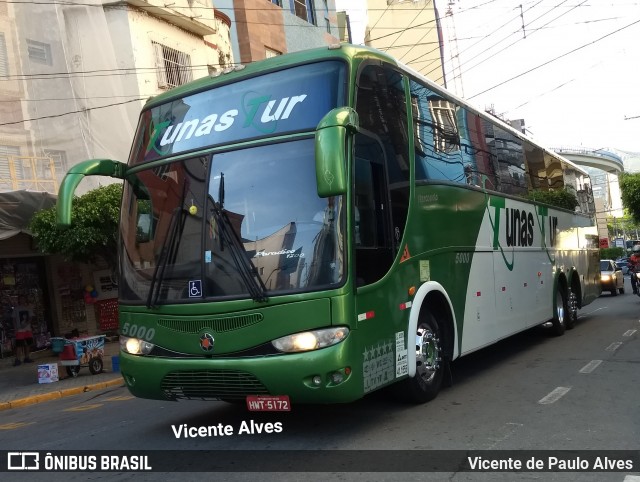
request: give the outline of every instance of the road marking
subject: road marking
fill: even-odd
[[[589,312],[581,312],[578,318],[581,318],[587,315],[589,315],[601,310],[608,309],[608,307],[601,307]]]
[[[538,401],[539,404],[551,404],[557,401],[563,396],[570,391],[571,387],[557,387],[545,397]]]
[[[11,430],[19,428],[33,424],[35,422],[15,422],[11,423],[0,425],[0,430]]]
[[[618,349],[622,344],[622,342],[614,342],[605,349],[605,351],[609,351],[612,352]]]
[[[602,360],[592,360],[586,365],[581,369],[578,371],[581,373],[590,373],[594,371],[602,362]]]
[[[623,482],[640,482],[640,476],[628,475],[624,478]]]
[[[133,399],[134,397],[130,395],[128,396],[124,395],[126,396],[116,396],[104,399],[106,400],[104,401],[123,401]]]
[[[63,410],[66,412],[67,411],[71,412],[78,411],[85,411],[95,409],[100,407],[104,404],[91,404],[87,405],[84,405],[67,409]]]
[[[628,337],[633,335],[638,330],[632,329],[627,331],[622,335]]]

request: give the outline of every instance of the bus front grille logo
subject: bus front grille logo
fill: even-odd
[[[201,335],[200,340],[200,346],[202,350],[208,352],[213,350],[214,346],[214,339],[212,335],[208,333],[205,333]]]

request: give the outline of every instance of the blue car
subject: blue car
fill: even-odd
[[[628,258],[622,258],[615,261],[616,265],[622,270],[623,275],[627,275],[629,271],[628,262]]]

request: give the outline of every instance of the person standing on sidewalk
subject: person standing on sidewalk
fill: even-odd
[[[32,307],[28,304],[25,296],[21,295],[18,298],[18,304],[14,307],[13,314],[15,333],[16,357],[15,356],[14,366],[20,365],[21,352],[24,363],[32,363],[30,356],[30,348],[33,343],[33,336],[31,324],[34,317],[34,313]]]

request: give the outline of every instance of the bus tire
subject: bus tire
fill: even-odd
[[[566,317],[569,311],[568,309],[566,295],[560,283],[558,284],[555,297],[554,314],[552,321],[552,331],[555,336],[560,336],[564,334],[566,329]]]
[[[415,336],[416,344],[416,372],[414,377],[404,380],[399,385],[400,393],[403,399],[412,403],[424,403],[435,398],[439,392],[442,385],[446,362],[443,355],[443,344],[440,327],[435,317],[430,313],[426,312],[419,320]]]

